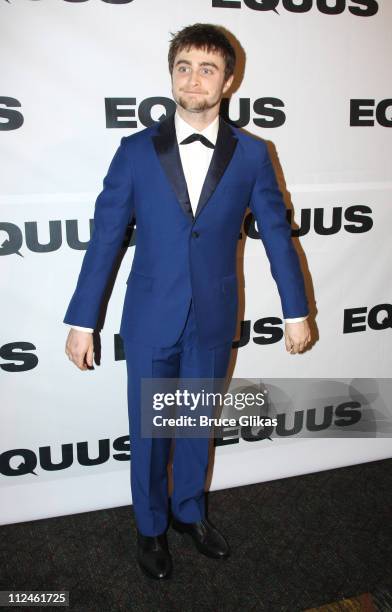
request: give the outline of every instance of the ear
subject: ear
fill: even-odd
[[[233,81],[234,77],[234,75],[231,75],[227,80],[224,85],[223,88],[223,93],[227,93],[226,92],[230,87]]]

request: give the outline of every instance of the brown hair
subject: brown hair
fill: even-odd
[[[223,56],[225,63],[225,82],[233,74],[236,60],[235,50],[224,33],[216,25],[197,23],[186,27],[174,34],[171,33],[172,37],[168,53],[168,61],[170,74],[172,74],[175,58],[178,52],[184,49],[188,50],[192,47],[199,49],[203,48],[208,52],[218,52]]]

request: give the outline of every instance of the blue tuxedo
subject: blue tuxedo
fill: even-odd
[[[254,214],[279,292],[285,318],[303,317],[309,312],[298,257],[292,243],[290,226],[265,143],[243,133],[220,118],[217,140],[195,214],[193,215],[179,153],[173,115],[162,122],[122,139],[104,179],[104,187],[96,200],[93,235],[84,257],[76,288],[64,318],[65,323],[94,328],[97,323],[102,297],[116,257],[122,245],[127,225],[135,215],[137,227],[136,246],[132,267],[128,279],[120,329],[124,345],[128,378],[128,405],[131,447],[131,490],[137,526],[144,535],[158,535],[166,529],[168,516],[167,469],[171,439],[141,437],[141,382],[143,378],[162,378],[221,379],[226,375],[237,318],[236,250],[243,217],[248,204]],[[172,512],[182,522],[193,522],[204,518],[204,484],[208,461],[208,438],[176,438],[174,446]]]
[[[248,204],[254,214],[280,296],[284,318],[304,317],[309,311],[298,257],[292,243],[290,226],[286,217],[286,211],[265,143],[231,126],[221,118],[216,145],[194,217],[192,212],[176,139],[173,114],[163,121],[130,136],[123,137],[111,163],[95,206],[93,235],[84,258],[77,285],[64,318],[65,323],[94,328],[97,323],[102,297],[116,257],[123,241],[127,225],[135,215],[137,227],[136,248],[127,286],[120,328],[121,338],[152,346],[168,347],[175,343],[184,325],[192,297],[199,336],[206,347],[212,348],[232,340],[236,327],[238,296],[236,269],[236,252],[241,224]]]

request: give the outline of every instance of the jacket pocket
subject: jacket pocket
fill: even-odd
[[[135,271],[131,270],[127,280],[127,285],[134,286],[143,290],[148,291],[152,291],[153,281],[153,277],[145,275]]]

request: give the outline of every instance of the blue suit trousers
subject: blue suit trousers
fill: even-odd
[[[230,360],[232,341],[213,348],[207,348],[201,344],[197,331],[193,301],[191,300],[187,317],[182,331],[176,343],[169,347],[151,347],[132,341],[123,341],[127,368],[127,386],[131,455],[131,489],[136,525],[143,535],[152,536],[161,534],[167,528],[169,500],[167,467],[172,438],[141,437],[141,378],[178,378],[180,383],[181,378],[225,378]],[[173,516],[183,522],[195,522],[205,518],[205,482],[208,465],[209,449],[209,437],[195,438],[176,437],[174,445],[173,462],[173,490],[171,498],[171,508]]]

